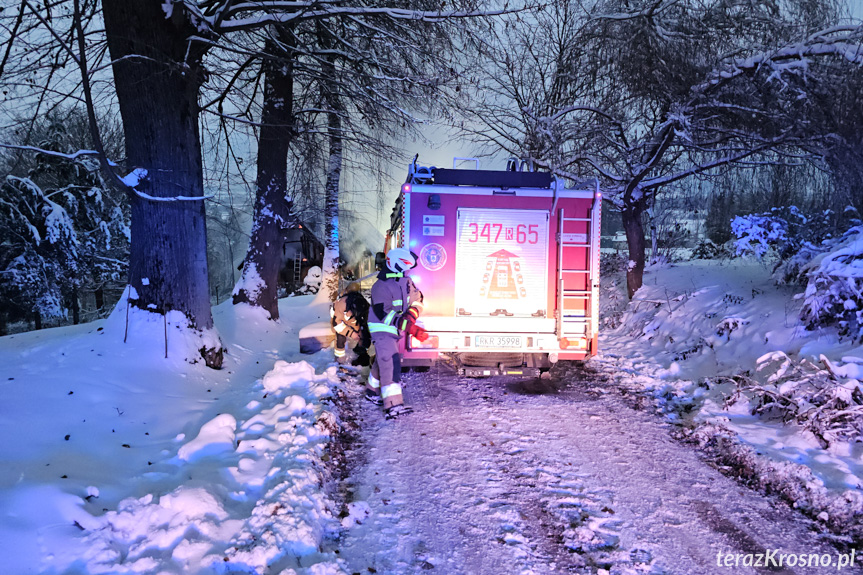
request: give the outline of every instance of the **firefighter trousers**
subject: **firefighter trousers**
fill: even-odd
[[[383,408],[387,409],[404,403],[402,389],[400,384],[401,366],[398,345],[399,339],[385,333],[372,336],[375,348],[375,361],[371,369],[367,384],[372,391],[380,394],[383,399]]]

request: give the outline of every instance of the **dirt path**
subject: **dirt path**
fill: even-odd
[[[385,421],[373,405],[361,405],[361,440],[349,456],[352,472],[345,486],[361,524],[350,527],[336,546],[350,573],[414,573],[431,571],[448,574],[571,573],[678,573],[682,574],[837,573],[837,567],[745,567],[746,557],[773,552],[776,563],[782,553],[827,555],[835,563],[841,555],[812,531],[804,518],[781,503],[748,490],[702,462],[696,452],[672,440],[664,423],[655,416],[632,408],[617,393],[590,385],[590,372],[576,370],[550,381],[527,381],[502,378],[470,380],[437,370],[408,376],[406,396],[417,412],[398,421]],[[737,567],[717,566],[718,553],[740,555]],[[862,572],[847,566],[841,573]]]

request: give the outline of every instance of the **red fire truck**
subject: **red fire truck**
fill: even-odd
[[[425,343],[408,336],[404,344],[402,366],[429,366],[445,353],[455,361],[460,373],[469,375],[517,374],[538,375],[559,360],[582,360],[596,353],[598,324],[599,245],[601,196],[598,185],[583,186],[591,189],[568,189],[547,173],[529,170],[526,162],[509,159],[506,171],[479,170],[479,161],[471,158],[475,169],[455,169],[457,158],[452,169],[419,167],[415,158],[392,213],[387,247],[406,247],[417,255],[418,265],[409,274],[426,298],[420,323],[431,335]]]

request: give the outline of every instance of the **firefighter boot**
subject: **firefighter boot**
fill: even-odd
[[[399,404],[391,407],[385,410],[385,416],[387,420],[395,419],[414,412],[412,408],[408,406],[403,404]]]
[[[378,406],[383,405],[383,400],[379,394],[369,389],[366,389],[364,396],[366,400]]]

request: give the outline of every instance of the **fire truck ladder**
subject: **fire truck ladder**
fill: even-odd
[[[558,297],[557,332],[559,339],[574,336],[591,339],[595,329],[591,321],[594,317],[594,306],[599,304],[592,299],[596,296],[593,289],[596,265],[591,242],[594,235],[594,209],[591,207],[591,217],[583,218],[566,218],[562,207],[559,212],[558,247]],[[567,268],[563,250],[568,247],[586,249],[585,259],[587,268]],[[567,288],[566,274],[582,274],[587,276],[584,283],[588,289]],[[577,222],[586,223],[586,233],[564,233],[566,222]],[[585,304],[582,309],[566,309],[565,303],[570,300],[583,300]],[[568,240],[571,236],[583,236],[587,238],[586,242]],[[569,284],[574,282],[570,277]]]

